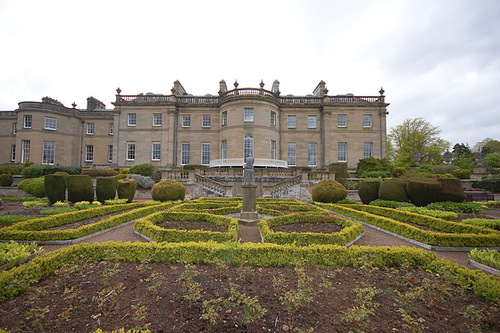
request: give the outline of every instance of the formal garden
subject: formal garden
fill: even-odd
[[[458,177],[437,175],[424,167],[364,179],[357,185],[360,200],[347,200],[346,181],[323,180],[313,188],[311,200],[256,198],[261,242],[241,242],[243,229],[237,218],[243,207],[242,198],[201,197],[194,199],[187,198],[183,185],[173,180],[160,181],[155,174],[127,177],[125,170],[91,171],[37,166],[26,172],[34,174],[18,185],[35,196],[21,198],[3,197],[0,213],[1,264],[0,283],[0,329],[9,332],[111,332],[115,330],[162,332],[425,332],[500,332],[500,278],[495,274],[500,268],[500,207],[497,201],[465,202],[466,197]],[[357,246],[357,242],[372,226],[412,242],[418,247],[386,246]],[[488,267],[487,271],[470,269],[438,256],[436,251],[456,251],[468,252],[471,259]],[[131,243],[113,239],[108,242],[92,242],[96,235],[110,235],[126,225],[131,225],[140,241]],[[151,189],[151,200],[133,200],[138,183]],[[91,172],[100,172],[92,183]],[[148,167],[142,165],[140,173],[147,173]]]

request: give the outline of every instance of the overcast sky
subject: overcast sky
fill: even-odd
[[[422,117],[441,130],[441,137],[453,143],[467,143],[471,146],[487,137],[500,140],[500,0],[466,0],[300,1],[213,1],[140,1],[0,0],[0,110],[15,110],[20,101],[40,101],[43,96],[50,96],[69,106],[75,101],[78,108],[86,108],[86,97],[93,96],[112,108],[116,88],[120,87],[123,94],[155,93],[169,94],[174,80],[179,80],[188,93],[196,95],[217,94],[219,80],[224,79],[230,89],[236,78],[242,87],[257,87],[262,79],[270,90],[272,82],[278,78],[282,94],[306,95],[311,93],[321,79],[325,81],[331,95],[350,93],[375,96],[383,86],[389,107],[388,128],[393,128],[407,119]]]

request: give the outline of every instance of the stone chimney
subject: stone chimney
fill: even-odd
[[[275,94],[278,95],[280,94],[279,88],[280,82],[277,80],[276,79],[273,83],[271,91]]]
[[[91,96],[92,97],[87,98],[87,111],[93,111],[97,109],[105,109],[106,107],[106,105],[102,102]]]

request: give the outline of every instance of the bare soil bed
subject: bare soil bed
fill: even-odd
[[[22,294],[0,304],[0,327],[11,331],[64,332],[92,332],[98,328],[109,331],[119,328],[147,328],[154,332],[291,332],[294,327],[304,330],[314,328],[314,332],[347,332],[356,328],[369,332],[408,332],[410,327],[432,332],[469,332],[473,325],[485,332],[500,332],[500,313],[495,305],[445,280],[441,276],[417,269],[384,268],[378,269],[341,267],[319,268],[305,268],[302,275],[293,268],[259,267],[234,268],[221,265],[199,265],[193,268],[165,263],[125,263],[80,261],[76,266],[67,266]],[[221,307],[215,309],[220,317],[211,325],[203,316],[204,302]],[[245,322],[243,302],[250,308],[265,312],[261,316],[255,314],[253,323]],[[295,310],[287,311],[286,300],[294,300],[302,305]],[[465,313],[479,315],[478,321],[468,318]],[[348,318],[363,318],[357,321],[348,321]]]

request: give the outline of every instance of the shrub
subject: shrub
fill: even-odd
[[[11,186],[14,180],[13,176],[10,174],[5,174],[5,173],[0,175],[0,186],[3,186],[7,187]]]
[[[117,190],[118,198],[121,199],[126,199],[130,203],[134,199],[135,193],[137,189],[137,183],[135,179],[120,179],[122,180],[118,180],[117,186]]]
[[[481,181],[477,182],[472,185],[473,188],[477,188],[487,190],[491,192],[500,192],[500,178],[489,178]]]
[[[430,203],[438,201],[438,197],[441,190],[441,185],[436,179],[418,178],[412,178],[408,179],[406,188],[410,201],[417,206],[425,206]]]
[[[87,201],[92,202],[94,199],[94,189],[92,180],[90,176],[86,175],[69,175],[68,178],[68,185],[67,189],[68,193],[68,201],[74,203],[82,201]]]
[[[55,173],[56,172],[65,172],[71,175],[79,175],[81,172],[81,168],[75,167],[53,166],[47,165],[43,165],[33,164],[23,169],[21,173],[25,178],[33,178],[42,176]]]
[[[167,179],[155,184],[152,189],[151,193],[153,201],[154,200],[163,202],[168,201],[183,200],[185,196],[186,190],[183,184],[177,181],[171,179]]]
[[[335,173],[335,177],[337,181],[339,181],[346,178],[349,178],[349,174],[347,170],[347,163],[341,163],[343,162],[339,163],[331,163],[329,166],[329,172],[331,173]]]
[[[150,177],[156,181],[158,181],[161,179],[161,175],[159,169],[155,166],[151,164],[145,163],[141,164],[135,165],[127,171],[127,174],[135,174]]]
[[[118,183],[118,181],[122,179],[126,179],[127,177],[127,175],[123,173],[121,173],[113,177],[115,185],[115,189],[117,187]]]
[[[379,159],[372,157],[359,160],[356,171],[358,177],[370,177],[368,176],[364,176],[365,173],[373,171],[382,172],[391,172],[392,168],[391,164],[386,158],[382,159]],[[384,177],[386,176],[381,176]]]
[[[380,184],[378,196],[380,199],[385,200],[403,202],[408,202],[409,200],[408,194],[407,194],[405,181],[398,179],[387,179]]]
[[[347,189],[343,185],[336,181],[330,179],[326,179],[321,181],[312,188],[312,199],[317,202],[330,203],[335,203],[346,198],[347,196]]]
[[[20,175],[22,171],[24,166],[23,165],[15,164],[2,164],[4,165],[0,165],[0,174],[7,174],[16,175]]]
[[[359,183],[358,194],[361,200],[364,204],[368,204],[372,201],[378,199],[379,187],[381,182],[378,180],[365,180]]]
[[[19,188],[25,191],[30,194],[40,198],[45,196],[45,192],[44,177],[39,177],[37,178],[32,178],[26,179],[22,181],[18,184],[18,188]]]
[[[483,164],[487,166],[489,169],[493,169],[500,168],[500,152],[496,152],[488,154],[484,157]]]
[[[460,181],[458,178],[439,178],[437,179],[441,186],[441,190],[438,195],[438,201],[442,201],[463,202],[466,198],[464,190]]]
[[[451,164],[441,164],[433,166],[433,169],[434,173],[439,174],[443,174],[452,173],[456,170],[460,168],[455,165]]]
[[[64,175],[57,175],[54,174],[50,175],[45,175],[45,187],[46,191],[45,191],[51,205],[58,201],[65,201],[66,193],[66,184]]]
[[[405,175],[406,173],[406,169],[402,167],[397,167],[395,168],[394,168],[392,173],[394,177],[399,178]]]
[[[470,179],[471,171],[467,169],[457,169],[452,172],[452,174],[453,176],[460,179]]]
[[[486,227],[497,230],[500,230],[500,220],[498,219],[475,218],[470,218],[472,219],[465,219],[461,221],[463,223],[477,225]]]
[[[202,168],[206,168],[208,166],[202,165],[195,165],[191,164],[189,165],[185,165],[181,168],[184,170],[193,170]]]
[[[96,197],[99,202],[103,203],[107,200],[111,200],[115,198],[116,194],[116,185],[114,179],[111,177],[104,177],[100,178],[96,178],[96,187],[95,189],[96,193]]]
[[[44,167],[43,165],[33,164],[27,167],[22,170],[21,175],[27,179],[30,178],[35,178],[40,177],[44,175]]]
[[[432,210],[439,210],[455,212],[460,213],[464,213],[479,214],[484,212],[484,208],[482,204],[477,203],[465,202],[460,203],[447,201],[449,202],[435,202],[430,204],[425,207]]]
[[[392,176],[392,173],[388,171],[370,171],[363,173],[361,176],[361,178],[387,178]]]
[[[155,180],[154,180],[150,177],[137,174],[127,174],[127,178],[131,179],[135,179],[138,187],[147,189],[152,188],[155,183]]]
[[[386,200],[378,199],[368,203],[372,206],[391,208],[395,209],[405,207],[415,207],[415,205],[411,203],[405,202],[392,201]]]
[[[356,201],[351,199],[345,199],[338,201],[337,204],[360,204]]]
[[[69,174],[69,173],[61,171],[58,171],[53,174],[55,175],[63,175],[65,180],[65,182],[66,188],[68,183],[67,181]]]
[[[109,177],[114,176],[119,174],[119,171],[117,171],[113,169],[84,169],[83,171],[82,169],[82,174],[88,175],[92,177]]]

